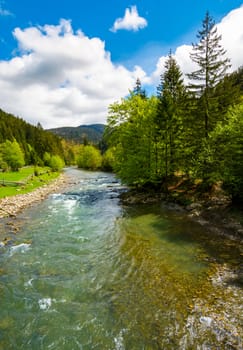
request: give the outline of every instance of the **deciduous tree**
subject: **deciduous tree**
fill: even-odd
[[[89,145],[85,146],[82,145],[80,148],[80,152],[78,157],[77,158],[77,164],[79,168],[89,169],[92,170],[96,170],[100,168],[101,168],[102,162],[102,157],[99,150],[93,146]]]
[[[8,140],[2,145],[2,158],[5,163],[14,171],[18,171],[20,167],[24,166],[25,163],[24,158],[24,154],[20,147],[20,146],[16,140],[15,140],[12,142]]]

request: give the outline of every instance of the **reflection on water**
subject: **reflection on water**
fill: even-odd
[[[242,349],[242,307],[243,295],[241,285],[233,283],[235,269],[240,265],[240,247],[235,242],[213,237],[200,226],[187,220],[183,215],[157,206],[143,206],[121,207],[118,196],[123,189],[111,174],[68,170],[76,184],[65,193],[53,195],[47,200],[24,213],[22,217],[21,230],[17,236],[11,236],[10,244],[0,248],[0,305],[1,309],[0,328],[0,349],[132,349]],[[2,237],[10,235],[6,231]]]

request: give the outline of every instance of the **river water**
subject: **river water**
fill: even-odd
[[[103,350],[210,349],[243,349],[242,339],[243,319],[243,297],[242,280],[237,272],[241,263],[240,244],[236,241],[213,235],[202,226],[189,220],[183,212],[171,210],[161,205],[122,206],[117,195],[124,190],[113,175],[100,172],[94,173],[69,168],[67,172],[73,183],[66,192],[49,196],[47,200],[26,210],[15,220],[2,224],[0,239],[9,238],[9,244],[0,247],[0,350],[19,349],[27,350],[54,349],[62,350],[91,349]],[[12,230],[17,224],[21,228],[17,235]]]

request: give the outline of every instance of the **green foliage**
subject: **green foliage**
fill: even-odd
[[[27,166],[22,168],[17,172],[8,171],[4,172],[0,172],[0,181],[5,181],[3,180],[10,181],[24,181],[30,177],[34,174],[36,167],[40,173],[40,171],[46,171],[49,169],[31,166]]]
[[[182,73],[174,58],[170,54],[165,64],[165,71],[161,78],[161,82],[158,88],[158,97],[145,97],[139,92],[143,90],[138,81],[136,83],[136,89],[127,98],[115,103],[109,107],[108,125],[105,134],[109,146],[113,147],[114,161],[113,168],[120,178],[126,183],[134,185],[142,185],[160,182],[183,168],[184,164],[184,143],[185,139],[184,134],[184,116],[185,106],[187,99],[186,89],[183,83]]]
[[[44,165],[49,166],[50,166],[51,156],[52,155],[48,152],[45,152],[43,157]]]
[[[6,165],[13,171],[18,171],[25,163],[24,158],[24,154],[20,147],[20,146],[16,140],[12,142],[8,140],[2,144],[1,147],[1,153],[2,165],[4,169],[6,169]]]
[[[2,152],[2,148],[3,148],[1,144],[0,147],[0,169],[5,172],[6,170],[7,172],[8,166],[8,165],[6,161],[4,159]]]
[[[51,157],[49,163],[49,165],[53,172],[57,172],[63,169],[64,165],[64,161],[63,160],[60,156],[56,155],[52,156]]]
[[[213,132],[209,136],[208,153],[211,157],[211,169],[206,169],[211,176],[223,181],[225,188],[232,194],[233,198],[243,201],[243,104],[242,104],[228,111],[228,120],[227,124],[219,123]]]
[[[115,163],[115,154],[114,156],[115,150],[113,148],[109,148],[104,154],[103,156],[102,163],[102,169],[106,171],[113,171]]]
[[[157,100],[155,97],[147,98],[146,99],[138,95],[131,94],[127,99],[122,100],[120,104],[116,103],[110,106],[108,120],[108,126],[105,133],[108,144],[113,147],[113,152],[115,161],[113,166],[115,171],[124,182],[131,184],[141,184],[149,182],[157,176],[156,171],[156,151],[153,142],[154,122],[157,110]]]
[[[145,89],[142,88],[141,80],[138,78],[137,78],[135,86],[133,90],[133,94],[139,96],[143,98],[144,98],[148,97],[146,96],[146,92]]]
[[[0,110],[0,144],[7,141],[14,142],[14,140],[18,143],[24,155],[25,163],[28,165],[33,164],[37,165],[39,164],[43,164],[43,158],[45,153],[47,152],[53,155],[58,155],[63,159],[63,150],[60,138],[53,134],[44,130],[40,125],[36,127],[32,125],[25,122],[25,121],[10,114],[5,113],[4,111]]]
[[[60,142],[62,142],[62,146],[64,154],[64,160],[66,165],[72,165],[76,164],[76,159],[79,153],[79,145],[75,143],[73,142],[75,141],[68,141],[64,139]]]
[[[220,116],[217,112],[217,96],[215,96],[214,89],[221,79],[222,80],[230,66],[229,61],[225,56],[226,52],[220,44],[221,36],[217,34],[217,29],[212,17],[207,12],[202,24],[202,29],[199,31],[197,36],[199,40],[198,44],[193,44],[193,49],[191,56],[192,61],[196,63],[198,68],[195,71],[188,75],[192,82],[190,86],[191,91],[193,91],[198,99],[199,106],[198,111],[198,115],[201,116],[204,123],[203,127],[205,136],[208,137],[208,132],[212,130],[215,123],[215,115]]]
[[[156,118],[157,133],[159,138],[162,140],[163,153],[163,157],[165,161],[165,176],[170,176],[178,169],[183,146],[182,138],[183,124],[183,107],[185,104],[186,94],[186,90],[183,82],[182,73],[176,61],[170,53],[165,63],[165,72],[161,76],[160,84],[157,89],[158,95],[158,110]]]
[[[81,146],[80,148],[80,152],[77,158],[77,164],[79,168],[87,169],[92,170],[96,170],[100,168],[101,168],[102,162],[102,157],[99,150],[93,146],[89,145],[85,146]]]
[[[139,92],[143,91],[140,81],[137,80],[135,90],[126,98],[109,106],[108,124],[105,133],[105,139],[109,147],[104,159],[104,165],[107,157],[111,159],[107,164],[112,164],[112,168],[123,181],[129,185],[156,186],[161,185],[166,191],[168,183],[173,176],[179,174],[185,174],[193,179],[200,179],[201,189],[208,190],[213,183],[220,181],[234,198],[243,201],[243,104],[239,104],[242,100],[242,83],[243,69],[226,76],[224,74],[228,66],[228,60],[222,58],[224,51],[219,44],[220,38],[217,34],[210,17],[206,17],[203,27],[203,31],[199,32],[201,39],[195,52],[194,58],[201,67],[193,76],[198,83],[198,93],[194,94],[184,86],[181,70],[172,55],[168,56],[158,89],[157,97],[145,97]],[[209,53],[213,53],[213,58],[204,59],[205,50]],[[209,80],[204,82],[205,74],[209,76]]]
[[[44,167],[29,166],[21,168],[18,172],[0,172],[0,182],[5,184],[5,185],[1,187],[0,194],[0,198],[3,198],[7,196],[13,196],[17,194],[23,194],[32,191],[37,188],[46,184],[47,184],[58,176],[59,176],[59,172],[50,172],[50,168]],[[13,186],[7,185],[8,182],[17,182],[22,182],[21,186]]]

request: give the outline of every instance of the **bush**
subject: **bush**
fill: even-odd
[[[17,171],[22,167],[25,165],[24,156],[24,154],[19,145],[17,141],[15,140],[12,142],[8,140],[6,142],[1,145],[1,152],[2,166],[6,167],[6,165],[11,168],[12,171]]]
[[[65,165],[64,162],[60,156],[56,155],[52,156],[51,157],[49,163],[49,165],[53,172],[54,171],[60,171],[64,166]]]
[[[100,168],[101,168],[102,162],[102,157],[99,150],[92,146],[89,145],[87,146],[82,147],[79,155],[77,159],[77,164],[79,168],[82,168],[92,170],[96,170]]]
[[[105,153],[103,156],[102,164],[102,168],[106,171],[113,171],[113,168],[115,163],[115,159],[114,152],[112,148],[109,148]]]

